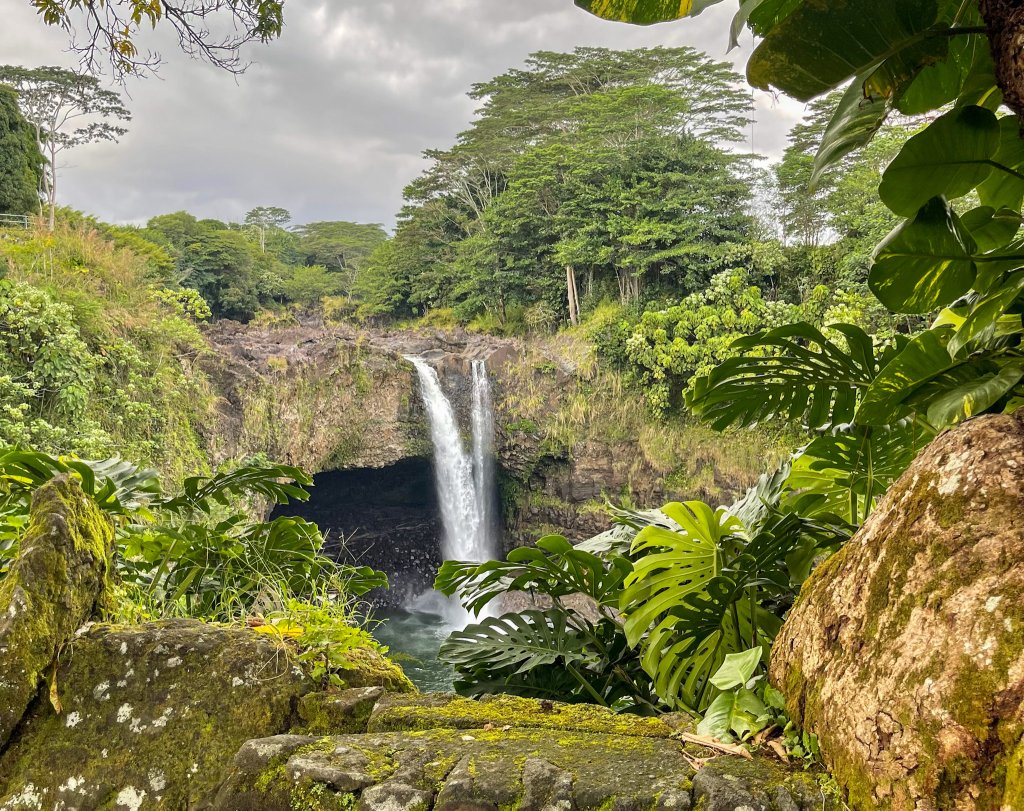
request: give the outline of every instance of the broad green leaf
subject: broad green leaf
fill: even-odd
[[[954,424],[986,411],[1012,390],[1024,377],[1024,359],[1014,358],[1007,362],[999,370],[971,380],[941,396],[934,399],[928,407],[927,415],[929,422],[939,428]]]
[[[569,664],[586,659],[585,641],[575,630],[567,626],[565,614],[557,610],[543,611],[531,610],[483,620],[451,634],[441,647],[438,655],[441,660],[462,668],[485,667],[489,669],[511,668],[517,673],[523,673],[531,669],[560,661]]]
[[[906,142],[900,152],[885,170],[879,190],[882,201],[895,213],[908,217],[913,216],[933,197],[942,196],[951,199],[962,196],[978,186],[992,173],[992,160],[999,145],[999,125],[996,116],[984,107],[968,106],[954,109],[940,117]]]
[[[824,133],[815,158],[811,182],[812,187],[816,186],[824,171],[854,150],[869,142],[882,126],[892,109],[891,99],[883,96],[865,96],[863,86],[866,77],[862,75],[855,78],[842,97]]]
[[[768,720],[763,720],[767,713],[765,705],[751,690],[742,689],[721,694],[711,703],[697,729],[699,734],[726,742],[736,739],[743,740],[764,727]]]
[[[947,348],[951,356],[957,357],[965,347],[975,347],[980,348],[1000,332],[1000,322],[1024,290],[1024,269],[1011,274],[991,292],[979,299],[972,308],[949,341]],[[1017,332],[1021,330],[1021,319],[1018,314],[1015,319]]]
[[[713,685],[720,690],[725,691],[745,686],[752,678],[761,662],[764,650],[758,646],[739,653],[733,653],[726,656],[722,665],[710,680]]]
[[[967,228],[980,251],[991,251],[1008,245],[1020,229],[1022,218],[1020,212],[1007,208],[996,210],[989,206],[979,206],[961,215],[961,222]]]
[[[762,89],[774,87],[798,99],[807,101],[890,59],[899,59],[929,38],[929,30],[938,18],[939,7],[936,0],[905,0],[897,4],[890,0],[832,0],[828,2],[805,2],[769,31],[748,62],[747,75],[751,84]],[[898,72],[905,75],[910,69],[909,65],[900,67]]]
[[[847,347],[831,340],[810,324],[800,322],[737,340],[732,347],[742,354],[721,363],[706,376],[695,379],[685,395],[686,405],[692,412],[718,429],[732,425],[748,426],[770,418],[804,419],[811,428],[851,421],[856,408],[858,391],[867,387],[884,361],[882,353],[875,357],[869,337],[857,327],[850,325],[830,325],[831,329],[843,334]]]
[[[722,0],[574,0],[577,6],[601,18],[614,21],[645,25],[675,20],[689,16],[694,16]]]
[[[993,71],[988,40],[983,35],[957,37],[949,47],[948,57],[922,68],[896,100],[896,105],[900,112],[906,115],[920,115],[940,108],[958,99],[966,83],[980,67],[986,67],[991,75]]]
[[[854,525],[861,524],[893,481],[901,475],[917,454],[934,437],[934,432],[911,420],[901,420],[892,425],[855,425],[842,432],[825,434],[814,439],[795,455],[787,485],[803,495],[818,494],[823,498],[817,506],[818,510],[839,516]]]
[[[1024,178],[1008,171],[993,171],[987,179],[978,186],[978,197],[984,205],[999,208],[1004,207],[1020,211],[1024,197]],[[999,118],[999,142],[993,160],[1001,165],[1017,172],[1024,170],[1024,140],[1020,135],[1020,125],[1016,116],[1011,115]]]
[[[976,249],[973,239],[944,199],[937,197],[926,203],[913,219],[900,224],[877,247],[869,274],[869,287],[882,303],[894,312],[913,313],[927,313],[950,303],[969,290],[975,278],[976,269],[971,257]]]
[[[866,392],[857,413],[857,422],[867,425],[881,425],[893,423],[906,416],[912,410],[908,402],[919,388],[956,366],[957,362],[951,357],[938,331],[929,329],[911,340],[877,377]]]
[[[749,25],[757,35],[763,36],[789,14],[798,7],[803,0],[741,0],[740,8],[734,17],[730,29],[730,50],[739,45],[739,36],[745,25]]]

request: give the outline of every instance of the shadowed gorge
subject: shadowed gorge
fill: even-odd
[[[388,573],[392,588],[373,592],[373,603],[380,605],[401,604],[413,596],[429,590],[442,559],[441,542],[443,531],[437,497],[433,465],[428,458],[408,458],[382,468],[360,468],[322,473],[315,476],[311,499],[307,502],[277,506],[272,517],[282,514],[300,516],[318,524],[325,536],[327,553],[345,562],[370,566]]]

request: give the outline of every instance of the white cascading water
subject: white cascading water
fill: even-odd
[[[473,362],[473,398],[471,419],[472,439],[472,455],[464,448],[453,408],[442,390],[437,373],[423,358],[406,357],[417,370],[423,402],[427,412],[434,452],[437,488],[444,532],[443,559],[482,562],[494,558],[491,527],[494,491],[493,440],[493,418],[489,382],[483,362]],[[464,626],[472,617],[456,600],[445,606],[447,618],[451,624]]]

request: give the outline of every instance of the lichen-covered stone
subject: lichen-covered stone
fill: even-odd
[[[417,693],[417,689],[397,663],[373,648],[366,647],[351,649],[344,654],[348,667],[338,674],[347,688],[382,687],[390,693]]]
[[[827,765],[847,791],[853,809],[1024,809],[1021,763],[1024,737],[1024,417],[984,416],[939,436],[901,477],[856,536],[812,575],[772,649],[771,678],[784,694],[792,716],[820,739]]]
[[[358,733],[366,731],[369,717],[376,703],[385,693],[384,687],[379,686],[345,689],[337,692],[321,692],[308,694],[299,700],[298,711],[303,731],[309,734],[317,735]]]
[[[638,726],[615,726],[607,722],[608,710],[580,707],[578,713],[565,712],[560,724],[530,725],[550,711],[541,701],[504,697],[482,702],[479,715],[450,695],[383,697],[379,706],[397,723],[400,706],[425,708],[435,713],[437,728],[426,728],[428,715],[413,715],[411,728],[396,731],[325,737],[313,740],[292,736],[247,742],[213,804],[216,811],[321,811],[353,807],[361,811],[658,811],[685,811],[691,808],[725,809],[730,799],[743,798],[751,811],[836,811],[840,806],[808,775],[762,759],[752,762],[736,757],[714,757],[714,753]],[[517,724],[498,725],[481,720],[515,704]],[[473,716],[484,726],[465,728],[460,725]],[[695,773],[692,763],[700,763],[713,757]],[[444,708],[459,708],[446,718]],[[588,728],[573,728],[575,720]]]
[[[643,737],[670,737],[674,729],[660,719],[619,713],[594,705],[581,704],[541,703],[536,700],[501,694],[472,699],[446,694],[435,694],[417,696],[387,695],[377,702],[368,724],[368,732],[378,732],[441,729],[470,729],[486,727],[519,729],[540,728]]]
[[[243,628],[227,628],[186,620],[172,620],[138,626],[91,626],[62,653],[55,683],[63,710],[59,714],[45,697],[34,704],[0,759],[0,810],[21,809],[117,809],[196,808],[215,789],[246,740],[284,733],[294,724],[294,703],[311,688],[308,679],[294,666],[281,643]]]
[[[37,695],[40,682],[62,649],[92,614],[103,589],[112,552],[113,531],[109,522],[83,492],[77,479],[63,474],[37,489],[33,495],[29,526],[21,544],[18,556],[0,585],[0,751],[9,739],[30,703]]]

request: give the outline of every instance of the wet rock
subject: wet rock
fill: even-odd
[[[94,625],[67,647],[61,655],[55,683],[63,711],[57,712],[45,697],[35,702],[0,758],[0,809],[108,809],[192,808],[206,801],[234,760],[240,768],[257,768],[306,739],[266,737],[287,731],[293,722],[293,704],[312,687],[279,643],[246,629],[230,629],[184,619],[127,627]],[[255,737],[266,740],[244,744]]]
[[[820,740],[826,762],[847,792],[853,809],[1024,809],[1024,417],[984,416],[939,436],[899,479],[853,540],[812,574],[773,647],[770,676],[785,695],[790,713]]]
[[[21,543],[19,555],[0,585],[0,751],[10,738],[56,657],[83,624],[91,617],[102,592],[112,552],[113,529],[94,503],[84,494],[77,479],[63,474],[34,491],[29,526]]]

